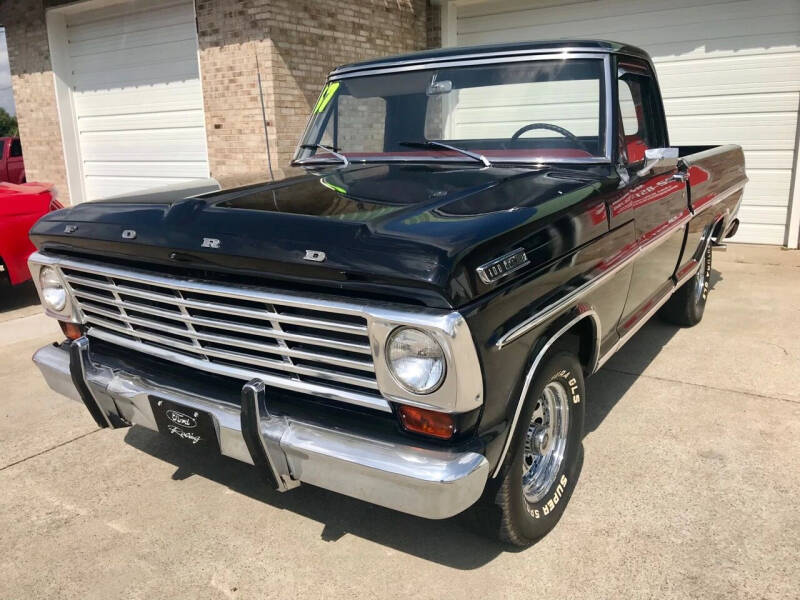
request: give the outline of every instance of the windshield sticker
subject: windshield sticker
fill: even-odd
[[[321,113],[326,107],[340,86],[340,82],[332,82],[325,86],[315,107],[313,113]]]
[[[328,188],[341,194],[346,194],[347,192],[345,188],[335,185],[329,182],[325,179],[321,179],[320,182],[322,185]]]

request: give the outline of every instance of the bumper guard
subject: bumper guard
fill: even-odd
[[[92,362],[89,353],[89,340],[84,337],[71,343],[44,346],[34,354],[33,360],[53,390],[72,399],[83,402],[99,426],[112,428],[134,424],[158,431],[149,398],[155,396],[206,412],[212,416],[222,454],[256,466],[271,485],[280,491],[286,491],[304,482],[400,511],[431,519],[448,518],[470,507],[481,496],[490,469],[486,457],[476,452],[457,452],[423,448],[391,440],[367,437],[286,416],[270,415],[266,388],[261,380],[252,380],[242,387],[242,407],[150,381],[139,376]]]

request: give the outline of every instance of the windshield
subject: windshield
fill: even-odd
[[[426,161],[493,162],[581,162],[602,160],[605,156],[605,100],[603,59],[550,59],[476,66],[444,68],[346,78],[330,82],[324,87],[294,158],[299,163],[349,162]]]

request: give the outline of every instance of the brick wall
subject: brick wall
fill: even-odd
[[[438,33],[438,7],[431,8],[428,0],[196,0],[201,75],[203,86],[211,174],[227,187],[268,177],[267,154],[257,77],[256,62],[260,67],[274,173],[277,179],[293,174],[288,165],[312,107],[330,70],[338,65],[379,56],[425,49]],[[14,93],[29,180],[53,182],[62,200],[70,202],[44,14],[44,3],[61,4],[68,0],[0,0],[0,24],[6,27]]]
[[[248,3],[216,0],[197,0],[201,69],[206,107],[210,167],[213,176],[235,183],[249,178],[256,179],[266,173],[266,146],[255,75],[255,55],[259,60],[264,81],[263,87],[269,121],[270,141],[276,178],[293,174],[289,162],[328,73],[336,65],[427,48],[428,0],[252,0]]]
[[[432,6],[429,0],[426,22],[426,26],[427,48],[436,48],[441,47],[442,32],[441,31],[441,10],[440,6]]]
[[[61,202],[69,203],[69,192],[66,181],[66,173],[48,42],[42,0],[1,0],[0,5],[0,24],[6,28],[6,33],[14,96],[24,156],[27,180],[54,183]]]

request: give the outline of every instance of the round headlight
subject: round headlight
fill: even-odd
[[[389,369],[400,384],[409,391],[418,394],[423,394],[432,392],[441,384],[445,376],[446,364],[444,353],[441,347],[432,336],[418,329],[405,327],[396,329],[388,338],[386,352]]]
[[[44,266],[40,272],[39,279],[43,302],[47,308],[59,312],[65,308],[67,300],[67,293],[56,271],[51,267]]]

